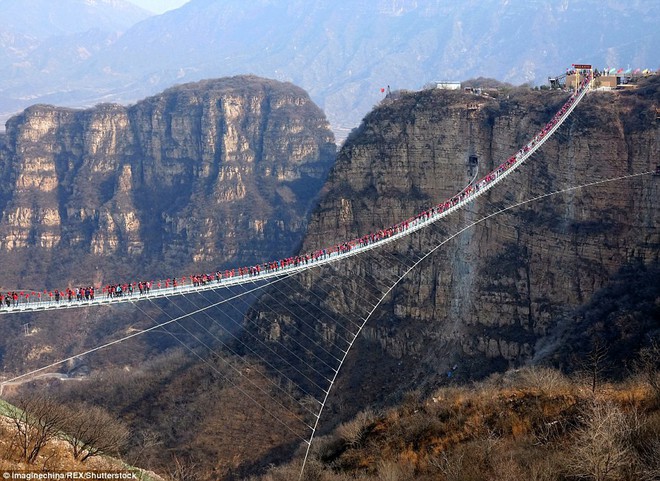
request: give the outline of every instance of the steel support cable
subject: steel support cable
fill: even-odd
[[[323,298],[313,289],[307,289],[302,283],[297,276],[292,276],[287,279],[286,287],[291,290],[298,292],[302,291],[296,287],[292,287],[289,283],[295,282],[308,294],[317,299],[321,303],[323,302]],[[324,286],[322,282],[319,282],[315,284],[314,288],[323,291],[327,296],[329,292]],[[342,329],[352,335],[351,329],[343,324],[337,323]],[[286,295],[280,285],[273,288],[281,294]],[[340,314],[349,324],[352,322],[350,318],[342,313]],[[348,343],[348,339],[338,335],[344,342]],[[313,317],[313,316],[306,308],[302,308],[309,314]],[[272,294],[268,293],[273,298]]]
[[[380,286],[367,278],[366,274],[361,278],[361,282],[368,284],[375,292],[368,290],[357,290],[351,278],[345,273],[335,274],[335,277],[341,280],[341,290],[348,291],[348,295],[360,300],[357,306],[359,310],[352,313],[358,312],[361,319],[368,311],[369,307],[375,303],[386,284],[386,280],[382,279],[376,279],[384,286]],[[351,329],[335,319],[336,324],[350,333],[351,339],[355,337],[355,332],[359,327],[359,323],[351,320],[348,321],[353,329]],[[316,298],[320,304],[325,301],[317,292],[312,292],[312,296]],[[339,316],[348,319],[344,312],[332,311],[333,316]],[[290,282],[300,282],[296,277],[290,279]],[[330,295],[330,291],[320,288],[326,295]],[[367,309],[363,315],[361,312],[363,307]],[[347,346],[350,344],[350,340],[346,339]],[[300,284],[301,289],[305,289],[304,285]],[[385,272],[384,266],[382,271]]]
[[[314,347],[318,347],[330,357],[338,362],[339,358],[334,354],[330,352],[319,342],[305,334],[301,329],[293,324],[292,329],[309,339]],[[265,294],[269,295],[273,299],[282,307],[288,311],[291,315],[312,330],[315,330],[315,326],[306,322],[288,307],[273,296],[272,293],[267,291]],[[294,337],[290,338],[305,351],[309,353],[334,373],[336,369],[331,365],[311,350],[298,342]],[[305,363],[318,375],[325,377],[326,376],[310,364],[304,361],[292,351],[286,347],[283,343],[278,343],[283,347],[300,360]],[[260,311],[265,307],[271,313],[278,314],[271,305],[264,305],[263,301],[259,306]],[[343,353],[345,351],[335,343],[330,347],[338,349]],[[316,387],[323,391],[325,390],[314,382]],[[318,320],[315,316],[303,308],[312,317]],[[289,281],[296,276],[292,276],[286,279]],[[279,286],[273,286],[274,289],[279,289]],[[298,304],[297,307],[303,307]],[[284,295],[285,293],[278,291]],[[329,382],[329,379],[325,379]]]
[[[314,340],[312,339],[300,329],[293,325],[293,329],[300,333],[303,336],[308,338],[314,344]],[[311,354],[328,367],[332,369],[332,367],[314,353],[312,352]],[[297,344],[301,349],[306,350],[305,346],[300,343],[296,338],[292,338],[293,342]],[[326,350],[321,346],[322,350],[332,357],[336,357]],[[310,324],[304,323],[309,327],[313,327],[308,325]],[[245,304],[249,307],[251,306]],[[293,313],[291,314],[296,316]]]
[[[273,302],[275,302],[303,324],[312,330],[314,330],[314,325],[305,321],[300,315],[294,312],[288,307],[278,299],[278,297],[272,295],[272,293],[267,291],[263,294],[270,296]],[[280,286],[274,286],[271,290],[275,288],[282,297],[286,297]],[[315,316],[311,313],[304,307],[300,305],[298,305],[304,312],[310,315],[310,317],[315,318]],[[319,345],[328,355],[332,356],[332,354]],[[339,334],[338,337],[348,343],[348,341],[341,336]],[[275,313],[275,308],[270,310]],[[300,332],[304,335],[301,330],[297,330]],[[298,328],[294,326],[294,330]],[[264,304],[262,303],[260,307]],[[287,279],[291,280],[292,278]]]
[[[297,276],[293,276],[287,279],[287,284],[295,282],[301,288],[293,287],[292,289],[299,292],[302,290],[318,300],[320,306],[327,300],[317,293],[317,289],[327,296],[331,295],[332,291],[326,288],[324,282],[319,282],[314,285],[314,289],[307,289],[302,282]],[[364,300],[371,304],[372,300],[365,299],[365,291],[356,291],[350,282],[341,283],[342,289],[346,289],[355,294],[357,298]],[[354,321],[342,312],[337,312],[333,311],[333,316],[339,316],[345,320],[347,324],[353,325],[356,328],[360,325]],[[348,332],[352,337],[355,332],[345,324],[337,321],[337,319],[333,319],[337,326]],[[332,265],[335,272],[334,276],[344,280],[349,279],[346,273],[340,273],[335,264]],[[376,290],[381,290],[381,287],[372,282],[367,277],[363,280]],[[374,303],[378,296],[374,295]],[[279,285],[275,289],[281,290]],[[344,338],[345,343],[350,341]],[[367,291],[370,296],[372,293]]]
[[[328,315],[328,318],[333,320],[336,326],[340,327],[344,331],[350,334],[351,338],[354,336],[354,330],[350,328],[352,326],[356,328],[360,325],[341,312],[332,311],[332,316]],[[364,298],[364,292],[359,293],[354,290],[349,282],[343,282],[347,279],[345,274],[333,274],[334,277],[342,279],[341,286],[342,291],[345,289],[359,296],[357,297],[369,303],[373,302]],[[287,281],[292,282],[297,282],[301,289],[294,287],[290,288],[297,291],[304,291],[311,294],[311,297],[316,298],[320,306],[326,300],[313,290],[307,290],[305,286],[294,276]],[[330,296],[333,292],[320,285],[323,283],[319,283],[314,286],[323,292],[326,296]],[[351,341],[342,335],[342,340],[348,345]],[[336,319],[334,316],[340,317],[341,320]],[[344,348],[340,348],[342,352],[344,352]],[[335,343],[334,346],[339,347]],[[340,359],[336,359],[338,362]]]
[[[351,338],[354,334],[354,333],[350,326],[358,326],[345,313],[332,311],[331,314],[326,314],[326,318],[333,321],[335,325],[343,331],[344,335],[340,335],[336,332],[336,336],[340,338],[347,346],[350,341],[346,336],[346,332]],[[317,307],[321,312],[325,308],[321,307],[325,300],[316,290],[307,289],[296,277],[291,277],[288,282],[296,282],[299,286],[289,286],[289,288],[297,292],[303,291],[308,294],[307,299],[312,298],[316,299],[318,303]],[[333,292],[320,285],[323,283],[318,283],[313,287],[323,292],[327,297]],[[341,347],[335,343],[331,345],[343,351],[345,347]],[[341,287],[346,287],[344,283]],[[324,312],[328,312],[326,309]]]
[[[256,341],[272,353],[283,362],[287,363],[286,359],[283,358],[281,354],[276,351],[262,339],[254,335],[251,330],[246,328],[244,324],[242,324],[227,315],[228,320],[240,328]],[[303,363],[307,362],[301,358],[293,351],[279,341],[274,341],[280,345],[294,357]],[[258,357],[260,356],[259,354],[249,347],[245,341],[231,333],[230,333],[238,343],[246,347]],[[321,387],[303,373],[298,371],[301,375],[305,377],[321,390]],[[244,318],[244,314],[232,304],[229,305],[239,314]],[[294,339],[294,342],[303,350],[307,350],[304,345]],[[311,354],[322,362],[324,361],[313,353]],[[246,302],[245,306],[249,308],[253,305]],[[208,301],[205,295],[201,293],[198,294]],[[314,370],[316,374],[322,374],[315,370]],[[222,329],[226,329],[225,327],[221,325]],[[286,378],[287,376],[282,373],[281,374]],[[192,304],[194,302],[189,300]]]
[[[288,280],[298,282],[300,289],[292,288],[299,292],[304,291],[317,299],[320,304],[323,303],[323,299],[315,292],[306,289],[298,279],[293,277]],[[348,333],[352,339],[355,335],[354,331],[337,320],[334,316],[326,315],[327,319],[334,321],[334,325],[340,328]],[[351,340],[343,336],[340,336],[335,330],[335,335],[343,341],[347,347],[350,344]],[[339,350],[342,354],[345,352],[345,348],[334,342],[332,342],[331,347]],[[357,325],[353,322],[344,314],[333,311],[332,314],[340,316],[347,320],[352,324]],[[299,304],[295,304],[299,307],[302,308],[316,320],[318,326],[319,318],[315,316]],[[320,342],[312,339],[313,345],[320,346],[327,352],[327,351]],[[292,313],[291,309],[284,304],[278,301],[279,305],[288,311]],[[336,362],[339,362],[341,358],[335,355],[328,353]],[[337,369],[324,362],[325,365],[334,373]],[[328,291],[322,289],[327,295]],[[327,379],[328,383],[331,379]]]
[[[217,354],[216,351],[188,329],[177,321],[174,321],[181,327],[193,338],[213,354]],[[304,424],[307,425],[305,421],[279,401],[275,399],[275,403]],[[246,381],[255,388],[267,396],[273,398],[264,389],[256,384],[250,379],[245,377]],[[243,374],[237,367],[227,360],[221,357],[220,358],[225,364],[236,372],[239,376],[243,376]],[[163,314],[171,319],[174,319],[170,314],[152,301],[151,304],[158,308]],[[260,373],[262,377],[281,390],[282,389],[277,386],[263,374]],[[140,308],[137,308],[154,322],[155,321],[150,315]],[[204,329],[192,316],[186,316],[194,320],[198,325]],[[206,331],[217,340],[222,343],[220,340],[207,330]],[[257,402],[258,406],[266,409],[266,408]],[[236,357],[241,358],[236,353],[232,352]],[[247,361],[243,361],[244,365],[247,365]],[[225,378],[229,380],[229,376],[224,376]],[[298,405],[298,401],[292,398]],[[220,371],[215,370],[220,374]]]
[[[122,337],[95,347],[78,354],[74,355],[20,375],[2,382],[12,382],[32,375],[62,364],[82,357],[86,355],[120,343],[143,334],[150,332],[167,325],[174,323],[187,317],[221,305],[245,294],[243,293],[239,294],[204,307],[198,310],[158,324],[148,328]],[[278,278],[272,280],[259,288],[259,289],[277,282],[280,282],[284,278]],[[254,291],[258,289],[252,289]]]
[[[357,324],[345,314],[333,312],[333,314],[338,314],[345,322],[336,324],[338,325],[352,336],[353,332],[349,325],[357,326]],[[314,286],[324,292],[326,295],[330,295],[334,291],[331,291],[323,287],[323,283],[319,282]],[[293,276],[287,281],[293,282],[297,282],[300,287],[304,290],[306,290],[305,286],[297,279],[298,278]],[[315,292],[310,290],[311,295],[318,299],[321,304],[325,300]],[[331,269],[337,271],[335,263],[331,265],[325,266],[327,269]],[[296,289],[295,287],[291,287],[291,289]],[[338,276],[337,274],[333,274],[331,275]]]
[[[312,314],[307,307],[303,307],[300,303],[296,303],[296,306],[303,309],[317,321],[317,325],[324,322],[331,321],[336,330],[334,332],[335,341],[329,346],[343,351],[346,345],[350,342],[349,338],[353,336],[353,331],[351,328],[352,322],[350,322],[350,318],[341,312],[331,311],[322,306],[325,300],[318,292],[306,289],[304,285],[298,281],[298,286],[289,287],[297,292],[305,291],[306,295],[306,305],[310,305],[320,311],[318,315]],[[331,291],[317,285],[315,288],[323,292],[327,297]],[[289,307],[280,303],[286,310],[290,311]],[[311,303],[309,299],[316,299],[316,304]],[[273,308],[273,313],[278,313]]]
[[[213,322],[235,339],[238,343],[242,345],[267,365],[287,380],[289,378],[280,371],[268,361],[257,353],[246,343],[242,341],[233,333],[223,325],[214,319],[209,313],[205,311],[204,314]],[[198,323],[199,326],[207,332],[234,355],[240,357],[229,345],[215,335],[204,326]],[[262,340],[250,333],[249,333],[255,340],[263,345],[279,358],[281,360],[286,363],[285,359],[271,348]],[[294,367],[297,372],[308,380],[319,389],[323,389],[316,382]],[[184,294],[183,296],[195,309],[199,309],[198,305]],[[208,302],[210,302],[208,298],[201,293],[199,294]],[[236,310],[232,303],[227,304]],[[178,310],[184,311],[181,307],[177,305]],[[297,357],[302,362],[306,362],[302,359]],[[232,322],[236,323],[237,322],[229,318]],[[273,381],[269,379],[269,381],[275,385]],[[293,354],[296,355],[292,351],[288,350]]]
[[[191,318],[199,327],[205,331],[221,345],[237,358],[241,359],[241,356],[237,353],[226,343],[193,317],[192,315]],[[261,374],[264,379],[278,389],[283,390],[274,381],[263,374]],[[154,306],[158,308],[164,315],[171,317],[164,309],[154,303]],[[203,342],[183,326],[180,326],[185,329],[187,333],[200,342]],[[204,313],[212,322],[216,323],[212,316],[210,316],[206,310]],[[185,297],[185,293],[182,297],[186,298],[196,309],[200,309],[197,305]],[[260,359],[263,361],[279,373],[279,371],[273,366],[268,363],[265,359]],[[171,302],[173,304],[182,312],[186,313],[178,304]],[[233,336],[225,327],[218,323],[220,327]],[[203,343],[205,347],[215,353],[211,347]],[[246,361],[243,361],[244,365],[248,365]],[[285,392],[285,394],[289,395],[291,394]],[[230,307],[233,303],[229,303]],[[294,397],[293,399],[297,402]],[[249,348],[246,344],[245,346]]]
[[[265,294],[269,296],[269,301],[265,302],[265,307],[263,302],[258,306],[261,308],[266,307],[271,312],[276,314],[279,312],[270,304],[277,304],[290,314],[294,318],[298,320],[312,331],[314,331],[316,324],[312,324],[304,319],[301,315],[295,312],[285,303],[280,300],[280,298],[286,299],[288,295],[287,290],[297,292],[301,292],[296,288],[291,286],[289,282],[295,282],[302,286],[302,282],[297,279],[298,276],[290,276],[285,282],[266,291]],[[324,352],[330,356],[334,357],[332,353],[328,351],[316,341],[310,338],[296,326],[292,326],[296,331],[300,332],[306,337],[312,341],[315,345],[319,345]],[[298,307],[311,318],[318,320],[317,315],[309,311],[307,307],[297,304]],[[305,293],[318,298],[317,294],[303,287]],[[349,341],[337,332],[337,338],[347,343]],[[278,296],[272,292],[273,290],[277,291]],[[337,347],[336,343],[331,346]],[[350,333],[350,330],[346,329],[345,330]]]
[[[539,195],[530,199],[525,200],[498,210],[479,219],[469,224],[442,241],[432,248],[419,259],[416,264],[412,266],[387,289],[376,306],[374,306],[368,315],[364,320],[356,338],[384,300],[395,287],[414,269],[422,262],[444,245],[466,231],[479,224],[500,214],[527,204],[533,203],[543,199],[557,195],[607,183],[629,179],[642,176],[654,174],[655,170],[633,174],[595,181]],[[311,446],[323,411],[330,393],[343,364],[350,350],[350,348],[344,356],[337,372],[333,378],[321,405],[319,412],[310,437],[306,442],[307,446],[306,452],[303,461],[299,478],[300,481],[304,473],[304,469],[309,455]]]
[[[369,280],[369,277],[366,277],[362,280],[375,290],[379,292],[387,285],[387,281],[373,276],[373,281]],[[402,261],[387,250],[382,250],[372,252],[374,259],[378,259],[378,256],[387,255],[391,256],[398,263],[405,265]],[[359,298],[364,299],[365,291],[356,291],[351,283],[347,282],[343,287],[349,290]],[[340,272],[343,268],[338,267],[337,264],[332,264],[330,268],[334,270],[336,276],[346,279],[350,278],[345,272]],[[316,286],[328,296],[329,291],[323,287],[323,283],[318,283]],[[357,328],[360,325],[343,314],[341,315]],[[292,277],[287,281],[292,282],[298,282],[304,288],[297,277]],[[374,302],[378,299],[379,295],[366,291],[369,295],[374,295]],[[370,262],[370,260],[362,257],[360,261],[364,264]],[[313,291],[310,292],[322,302],[324,300]],[[401,255],[412,262],[414,262],[406,253]],[[372,269],[375,271],[385,271],[388,269]],[[371,263],[377,262],[382,266],[383,262],[375,261]],[[367,269],[365,266],[365,275]],[[370,299],[368,302],[371,303]],[[384,285],[379,285],[381,283]]]
[[[291,336],[291,340],[305,352],[307,352],[317,360],[328,368],[334,371],[334,367],[315,352],[299,342],[295,336]],[[295,325],[291,325],[292,330],[309,339],[313,345],[323,351],[328,356],[336,360],[338,360],[334,354],[330,352],[321,344],[304,333],[302,329]],[[322,373],[312,366],[308,361],[304,361],[300,356],[293,351],[282,342],[276,340],[275,342],[282,347],[294,357],[306,364],[317,374],[322,376]],[[287,362],[283,357],[264,342],[259,340],[248,328],[243,325],[244,331],[257,340],[284,361]],[[301,319],[300,316],[278,301],[281,306],[288,310],[292,317],[298,320],[313,330],[314,326]],[[274,308],[266,303],[262,302],[263,296],[260,299],[259,312],[267,312],[276,313]],[[321,390],[323,388],[314,382],[312,383]],[[252,320],[250,324],[256,326],[256,320]],[[269,292],[265,292],[270,296],[272,296]],[[303,376],[310,380],[309,377]]]
[[[322,303],[322,299],[316,292],[307,290],[297,276],[292,276],[286,279],[287,288],[291,290],[300,292],[302,290],[316,298]],[[282,297],[286,297],[286,293],[281,284],[270,289],[267,293],[273,300],[275,302],[281,306],[293,316],[298,318],[300,317],[269,291],[273,289],[277,290]],[[318,319],[316,315],[311,312],[305,307],[297,305],[313,318]],[[347,327],[339,323],[336,324],[352,336],[353,332]],[[327,294],[328,292],[320,283],[315,286]],[[299,289],[290,285],[291,282],[295,282],[303,289]],[[350,318],[342,313],[339,314],[347,321],[351,322]],[[348,344],[349,340],[344,337],[337,334],[338,337]],[[311,326],[306,322],[301,319],[303,323],[314,330],[314,326]],[[272,312],[277,312],[272,307],[268,306]],[[317,341],[312,340],[314,344],[318,345]],[[332,346],[339,348],[339,346],[335,344]],[[332,354],[326,351],[326,353],[332,356]]]
[[[364,280],[374,289],[375,303],[380,296],[380,294],[398,275],[394,271],[401,269],[404,271],[415,262],[414,258],[408,254],[397,250],[397,243],[395,242],[386,249],[371,252],[371,259],[367,260],[378,267],[373,270],[378,273],[386,273],[381,277],[372,276],[374,281]],[[348,288],[353,290],[356,295],[362,295],[354,290],[350,284]],[[406,240],[410,241],[410,238],[402,238],[398,241]],[[391,269],[393,264],[399,266],[395,269]],[[390,272],[393,279],[389,280]],[[367,261],[363,257],[363,261]],[[402,244],[401,247],[406,247]]]

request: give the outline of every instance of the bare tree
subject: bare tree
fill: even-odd
[[[163,441],[158,433],[147,429],[142,431],[134,432],[130,444],[131,444],[129,462],[132,464],[151,469],[155,464],[157,460],[157,453],[163,452]]]
[[[15,443],[24,462],[31,464],[36,461],[41,451],[48,442],[59,433],[64,420],[66,416],[66,412],[59,403],[45,396],[37,395],[20,397],[9,410],[9,415],[16,429],[14,437]]]
[[[612,479],[619,479],[618,475],[630,462],[632,455],[631,448],[629,444],[630,434],[633,428],[628,417],[619,407],[609,402],[592,402],[582,416],[583,425],[578,429],[576,443],[572,451],[572,459],[571,466],[577,476],[598,481],[606,481]]]
[[[172,461],[172,466],[169,472],[169,476],[172,481],[196,481],[199,477],[196,471],[197,470],[196,463],[189,459],[185,460],[173,454]]]
[[[117,455],[125,445],[128,439],[129,431],[122,422],[101,407],[79,404],[74,407],[72,414],[66,418],[62,428],[68,433],[66,439],[72,447],[74,458],[83,462],[92,457],[102,454]]]
[[[636,369],[643,374],[646,381],[652,389],[656,397],[660,397],[660,342],[654,340],[649,347],[641,349],[639,354],[639,358],[635,363]]]
[[[585,367],[591,380],[591,387],[592,393],[595,393],[606,370],[606,363],[609,349],[605,343],[599,339],[596,339],[593,344],[593,347],[587,356],[585,363]]]

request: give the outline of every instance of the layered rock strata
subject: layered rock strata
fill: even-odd
[[[43,105],[34,106],[9,121],[0,156],[0,168],[3,181],[0,193],[0,257],[4,266],[0,289],[32,285],[48,287],[70,282],[103,283],[119,275],[170,276],[186,272],[188,268],[205,269],[260,260],[265,253],[275,258],[292,252],[305,229],[307,214],[334,158],[333,138],[324,115],[311,101],[306,93],[293,85],[252,77],[237,77],[177,86],[129,107],[107,104],[83,111]]]
[[[461,232],[413,270],[385,297],[366,325],[339,379],[345,396],[376,398],[457,379],[465,380],[550,357],[567,325],[585,304],[616,280],[620,270],[634,264],[641,272],[658,264],[660,249],[659,178],[647,175],[571,190],[511,209]],[[387,100],[371,112],[343,146],[325,189],[326,193],[314,215],[303,246],[303,252],[357,238],[406,219],[456,194],[474,177],[492,171],[539,131],[566,99],[567,93],[519,89],[485,95],[435,90],[404,94]],[[592,92],[584,99],[567,123],[517,172],[466,209],[422,233],[332,269],[307,274],[290,286],[292,293],[308,290],[314,295],[289,295],[296,303],[284,312],[269,299],[251,319],[265,338],[292,346],[292,339],[315,339],[314,353],[304,360],[329,375],[357,328],[392,284],[419,258],[463,228],[489,214],[537,196],[594,182],[656,170],[659,154],[658,103],[660,82],[652,79],[631,92]],[[619,338],[634,330],[638,346],[657,320],[639,315],[626,326],[612,329]],[[306,388],[313,391],[314,370],[306,378],[298,377]]]

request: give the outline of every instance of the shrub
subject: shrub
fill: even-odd
[[[406,481],[414,479],[414,470],[412,466],[407,463],[403,463],[386,459],[380,461],[378,465],[378,479],[382,481]]]
[[[562,392],[564,393],[572,391],[572,386],[570,380],[562,373],[558,370],[546,367],[536,366],[538,367],[527,367],[519,370],[518,375],[520,388],[536,389],[544,393],[557,393]]]
[[[592,402],[586,408],[582,416],[582,425],[577,431],[576,443],[573,447],[570,465],[574,475],[596,481],[605,481],[611,479],[620,479],[623,470],[630,461],[631,457],[631,448],[629,444],[631,425],[625,413],[617,406],[609,402]]]
[[[371,410],[367,410],[361,412],[352,420],[342,424],[336,430],[338,436],[350,447],[357,447],[362,445],[365,436],[375,421],[377,417],[376,413]]]

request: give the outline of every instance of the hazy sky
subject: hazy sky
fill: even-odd
[[[179,7],[184,4],[190,0],[128,0],[132,3],[140,7],[158,14],[164,13],[166,11],[174,9]]]

